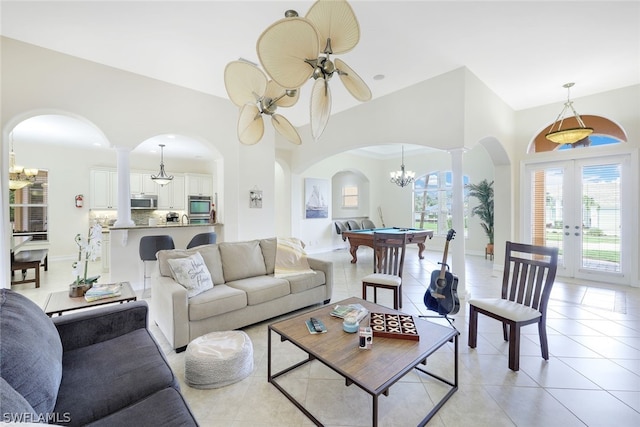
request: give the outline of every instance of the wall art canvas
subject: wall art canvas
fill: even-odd
[[[328,218],[329,183],[330,180],[310,178],[305,178],[305,219]]]

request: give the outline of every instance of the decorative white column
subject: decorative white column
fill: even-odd
[[[128,227],[136,225],[131,218],[130,195],[130,149],[126,147],[116,147],[117,159],[117,171],[118,193],[118,200],[117,219],[114,225],[117,227]]]
[[[458,277],[458,281],[457,294],[460,299],[465,299],[468,297],[466,289],[465,247],[464,224],[464,201],[463,197],[464,193],[463,174],[463,155],[466,150],[462,148],[449,151],[452,161],[452,225],[456,233],[454,240],[450,242],[449,248],[449,252],[452,256],[451,267],[451,272]]]

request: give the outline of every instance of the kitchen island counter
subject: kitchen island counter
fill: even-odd
[[[178,224],[172,225],[161,224],[154,226],[145,225],[121,227],[113,226],[109,228],[109,266],[110,278],[112,282],[128,281],[135,290],[143,290],[144,268],[139,253],[140,239],[145,236],[162,235],[168,235],[172,237],[176,249],[185,249],[190,240],[197,234],[209,232],[216,232],[218,242],[223,241],[222,235],[222,224]],[[147,261],[147,276],[157,268],[157,262]]]
[[[111,231],[114,230],[151,229],[157,229],[180,228],[208,227],[215,227],[222,226],[222,223],[206,224],[191,224],[169,223],[162,223],[164,224],[150,225],[139,225],[119,227],[120,226],[111,226],[107,229]]]

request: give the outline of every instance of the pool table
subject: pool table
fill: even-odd
[[[408,228],[393,227],[389,228],[383,228],[343,231],[342,234],[343,241],[349,239],[350,251],[352,258],[351,263],[357,263],[357,251],[359,246],[367,246],[373,248],[373,233],[376,232],[406,234],[408,235],[408,243],[418,244],[419,252],[418,254],[420,259],[424,259],[423,252],[425,248],[424,243],[428,237],[430,240],[433,236],[433,231],[429,230],[416,229]]]

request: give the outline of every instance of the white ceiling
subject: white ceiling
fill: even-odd
[[[339,56],[363,78],[377,98],[460,67],[465,66],[516,111],[556,102],[560,111],[566,97],[565,82],[577,82],[570,95],[575,98],[640,83],[640,3],[636,1],[444,1],[402,1],[350,0],[351,5],[360,23],[361,39],[355,50]],[[1,35],[221,97],[227,98],[223,78],[225,64],[241,57],[258,63],[255,44],[264,29],[283,16],[284,10],[295,9],[303,16],[314,1],[219,1],[213,0],[189,1],[1,1]],[[308,123],[308,85],[303,87],[300,101],[293,107],[279,111],[297,126]],[[351,97],[337,78],[331,81],[334,113],[356,106],[360,103]],[[386,76],[381,81],[372,78],[379,74]]]

